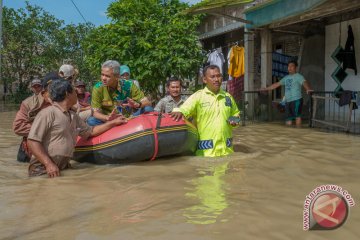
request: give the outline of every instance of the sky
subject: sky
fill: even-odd
[[[96,26],[102,25],[110,22],[106,15],[106,10],[110,3],[115,0],[27,0],[32,5],[36,5],[42,7],[46,11],[53,15],[57,18],[65,21],[65,24],[69,24],[73,23],[76,24],[85,22],[84,20],[77,10],[72,2],[73,1],[80,11],[83,16],[84,16],[85,20],[92,23]],[[16,9],[25,7],[25,0],[3,0],[3,6]],[[201,0],[180,0],[192,4],[199,2]]]

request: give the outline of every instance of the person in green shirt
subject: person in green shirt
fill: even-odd
[[[130,68],[126,65],[121,65],[120,70],[120,81],[126,80],[130,81],[140,89],[140,85],[138,81],[134,79],[130,78]],[[145,106],[132,113],[133,116],[137,116],[143,113],[148,112],[153,112],[154,110],[152,106]]]
[[[175,108],[171,114],[176,121],[183,117],[188,118],[192,117],[197,127],[199,135],[199,140],[196,155],[209,157],[224,156],[233,153],[232,134],[232,128],[239,124],[240,117],[239,119],[240,112],[233,97],[228,93],[221,89],[222,77],[219,67],[215,65],[209,65],[203,69],[203,81],[207,86],[203,89],[198,91],[189,97],[179,108]]]
[[[120,77],[121,79],[130,80],[140,89],[140,85],[138,81],[139,80],[133,79],[131,79],[130,76],[130,68],[126,65],[121,65],[120,70]]]
[[[151,105],[150,101],[145,97],[143,92],[131,81],[122,79],[120,81],[120,65],[117,61],[109,60],[102,64],[101,73],[101,82],[96,83],[93,89],[92,94],[91,105],[94,111],[94,115],[88,118],[87,123],[91,126],[99,125],[122,115],[129,116],[131,113],[132,109],[137,109]]]

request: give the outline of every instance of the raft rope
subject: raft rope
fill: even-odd
[[[156,159],[154,158],[156,158],[158,154],[159,144],[158,139],[158,135],[157,130],[160,128],[162,115],[160,111],[160,113],[158,115],[157,121],[155,126],[153,125],[152,124],[152,129],[154,136],[154,143],[155,141],[154,148],[154,153],[151,159],[149,160],[152,161]]]

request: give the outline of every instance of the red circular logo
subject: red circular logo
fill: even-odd
[[[341,226],[346,220],[348,213],[348,207],[345,199],[341,196],[335,193],[323,193],[315,199],[313,203],[312,210],[312,215],[315,221],[322,227],[328,229],[334,229]]]

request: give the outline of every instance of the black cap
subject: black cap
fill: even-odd
[[[79,80],[75,82],[75,87],[82,86],[86,86],[84,82],[80,80]]]
[[[43,89],[46,89],[49,84],[52,81],[56,79],[59,79],[60,78],[58,74],[58,72],[54,71],[52,72],[50,72],[46,74],[42,80],[42,85]]]

